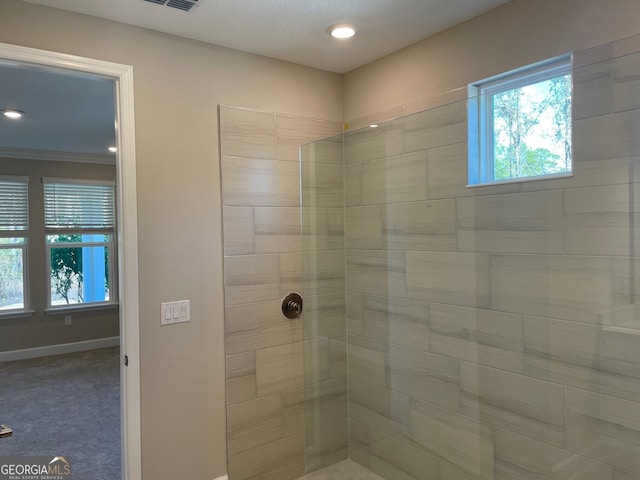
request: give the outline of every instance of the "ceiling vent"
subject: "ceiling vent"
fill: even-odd
[[[198,0],[144,0],[144,1],[173,8],[179,10],[187,12],[193,8],[198,5]]]

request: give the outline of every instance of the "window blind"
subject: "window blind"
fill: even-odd
[[[0,232],[24,231],[28,230],[28,179],[21,177],[0,177]]]
[[[95,229],[102,230],[113,229],[115,221],[114,204],[114,183],[69,180],[47,179],[43,180],[44,187],[45,227],[55,229],[82,229],[86,230]]]

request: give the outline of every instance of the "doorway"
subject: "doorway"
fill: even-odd
[[[52,72],[63,73],[72,77],[97,79],[111,84],[114,92],[114,112],[115,138],[112,147],[117,150],[114,177],[115,221],[112,236],[112,254],[107,262],[104,245],[93,251],[105,258],[102,268],[111,274],[103,273],[110,290],[105,294],[101,284],[102,301],[87,302],[86,307],[95,315],[108,304],[118,303],[116,322],[120,340],[120,351],[114,358],[119,375],[121,448],[122,456],[122,479],[132,480],[141,478],[140,449],[140,395],[138,305],[137,229],[133,89],[132,68],[128,66],[40,50],[4,44],[0,44],[0,65],[40,72]],[[54,310],[60,306],[61,299],[49,297],[44,305],[47,310]],[[73,314],[68,315],[63,311],[66,304],[56,312],[73,323]],[[28,293],[23,307],[25,315],[31,315]],[[51,277],[43,291],[48,295],[53,291]],[[45,250],[50,262],[53,257],[50,244]],[[41,273],[49,273],[51,269],[49,264]],[[57,447],[55,439],[52,439],[51,450]],[[78,248],[92,248],[97,246],[87,244]],[[9,321],[20,322],[20,317]],[[0,442],[0,454],[4,450]]]

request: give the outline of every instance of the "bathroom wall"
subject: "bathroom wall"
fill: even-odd
[[[467,102],[456,102],[345,136],[345,175],[350,458],[389,479],[546,480],[558,479],[628,480],[640,478],[640,316],[637,308],[640,265],[637,261],[640,154],[640,53],[639,37],[577,53],[574,60],[573,152],[574,172],[572,177],[467,188]]]
[[[224,231],[225,334],[226,364],[228,471],[232,480],[258,479],[291,480],[305,474],[305,446],[310,468],[332,463],[347,457],[345,313],[342,152],[341,142],[322,142],[306,150],[302,170],[298,150],[301,144],[336,135],[342,131],[341,123],[221,106],[220,111],[221,179]],[[288,320],[281,312],[282,297],[291,292],[302,293],[305,303],[302,318]],[[320,427],[322,435],[315,438],[313,430],[304,428],[308,421]],[[306,209],[301,215],[301,197]]]
[[[139,255],[142,467],[144,479],[164,480],[182,478],[210,480],[226,474],[223,266],[218,123],[218,104],[229,104],[341,122],[342,118],[342,79],[339,75],[105,20],[15,0],[1,0],[0,5],[0,42],[27,46],[131,65],[134,70]],[[191,323],[160,327],[160,302],[191,299]]]

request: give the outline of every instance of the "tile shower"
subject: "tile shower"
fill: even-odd
[[[634,38],[575,54],[573,78],[573,177],[467,188],[467,101],[455,102],[342,135],[340,124],[227,107],[220,108],[225,254],[228,446],[230,479],[293,479],[348,459],[389,480],[640,480],[640,262],[635,254],[639,240],[640,162],[640,40]],[[301,320],[286,320],[280,312],[280,299],[290,291],[301,291],[306,306]]]

